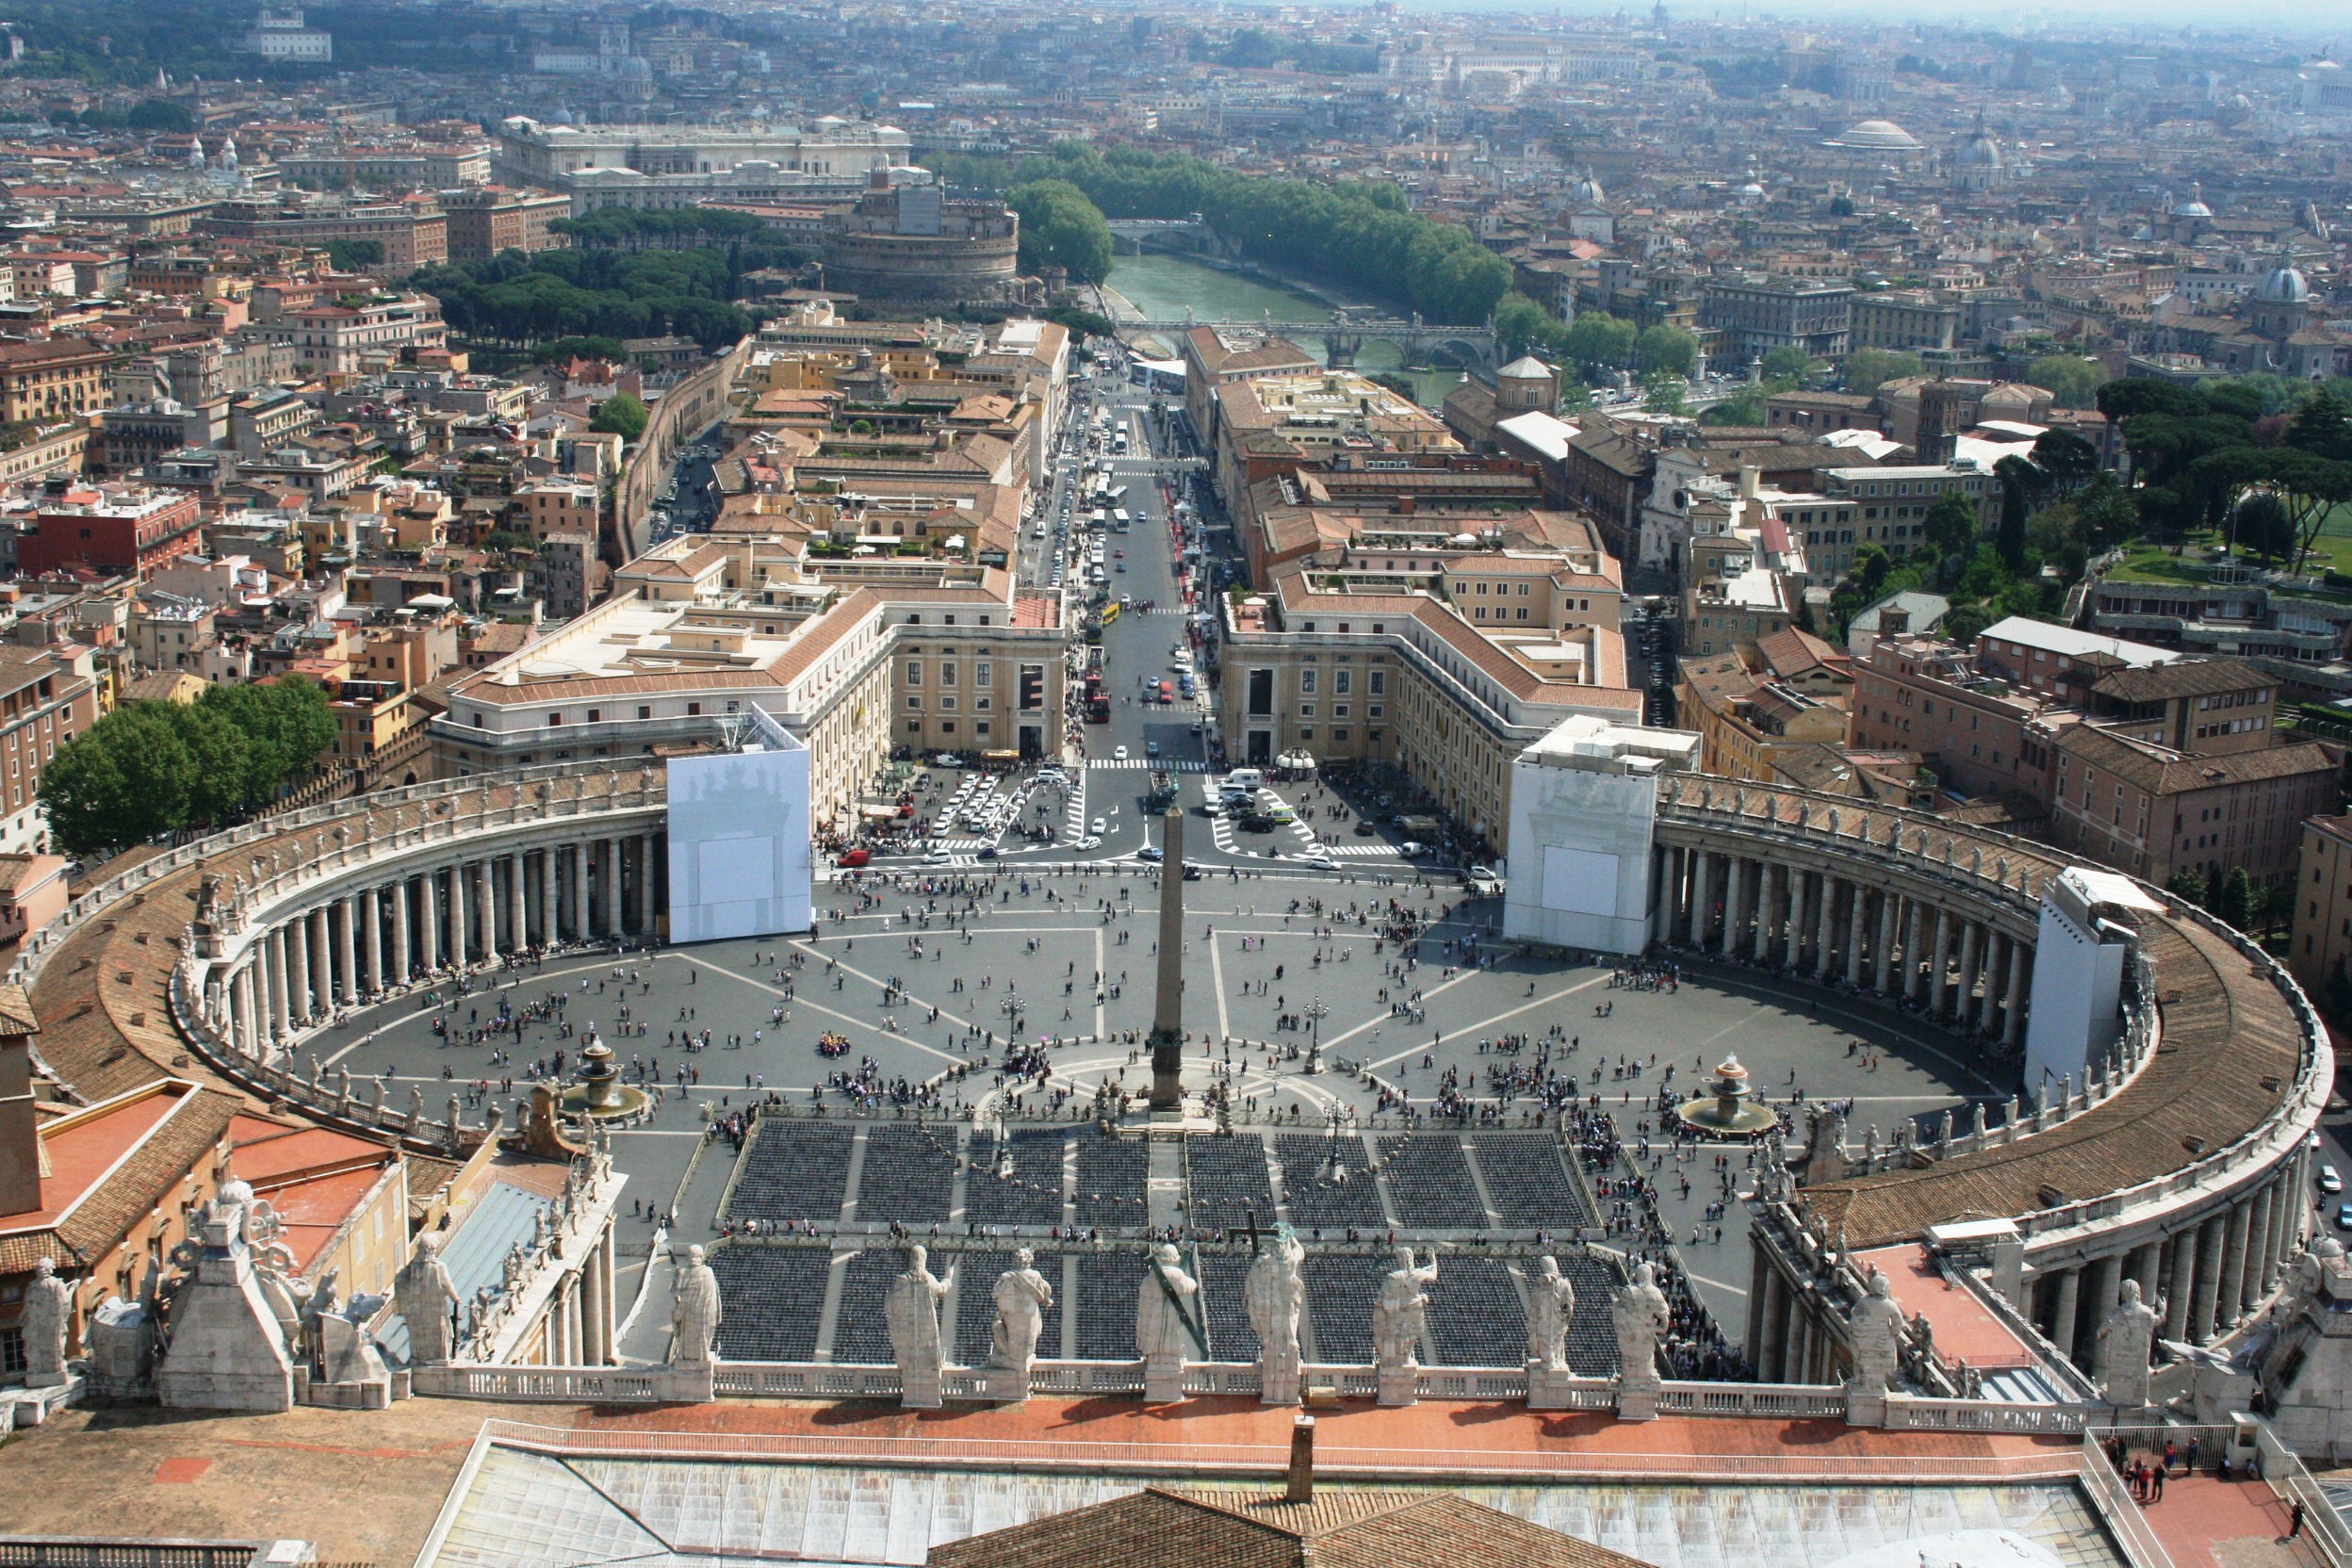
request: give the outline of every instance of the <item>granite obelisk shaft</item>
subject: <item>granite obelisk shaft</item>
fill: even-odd
[[[1183,889],[1184,818],[1181,808],[1171,808],[1166,812],[1161,873],[1156,988],[1154,1021],[1150,1040],[1153,1076],[1149,1104],[1153,1112],[1180,1110],[1182,1054],[1184,1041],[1182,1016],[1182,956],[1184,948]]]

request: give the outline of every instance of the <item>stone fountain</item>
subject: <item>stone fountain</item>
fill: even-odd
[[[599,1039],[592,1041],[582,1052],[582,1067],[579,1079],[562,1094],[560,1104],[564,1116],[599,1121],[628,1119],[644,1112],[651,1098],[645,1090],[621,1084],[612,1050]]]
[[[1683,1103],[1676,1112],[1683,1123],[1703,1135],[1718,1137],[1746,1137],[1760,1135],[1777,1124],[1776,1113],[1755,1099],[1748,1070],[1731,1054],[1717,1067],[1708,1092]]]

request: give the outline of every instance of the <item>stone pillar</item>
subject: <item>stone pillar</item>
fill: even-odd
[[[1772,863],[1760,860],[1754,863],[1754,924],[1751,938],[1750,957],[1758,964],[1766,961],[1769,954],[1775,897],[1774,887],[1780,869]]]
[[[2010,939],[1997,929],[1986,927],[1983,969],[1984,982],[1983,996],[1978,1004],[1975,1023],[1979,1034],[1991,1037],[1996,1026],[2000,1002],[2000,982]]]
[[[1873,960],[1874,970],[1874,990],[1881,996],[1888,995],[1892,979],[1900,897],[1890,888],[1878,890],[1879,918]]]
[[[404,875],[388,885],[392,922],[392,976],[396,983],[405,984],[414,971],[410,921],[411,890],[409,879]]]
[[[1718,951],[1727,959],[1737,956],[1740,940],[1740,928],[1743,914],[1741,906],[1747,894],[1750,862],[1737,856],[1727,858],[1724,872],[1724,909]]]
[[[2133,1280],[2139,1284],[2143,1301],[2153,1309],[2161,1294],[2159,1283],[2160,1244],[2151,1242],[2132,1249],[2123,1257],[2122,1276]]]
[[[1909,901],[1907,934],[1903,948],[1903,961],[1906,977],[1904,991],[1906,999],[1916,1004],[1921,1001],[1927,982],[1927,972],[1922,963],[1922,952],[1925,906],[1914,896]]]
[[[2082,1270],[2079,1266],[2062,1270],[2055,1282],[2056,1295],[2050,1337],[2051,1344],[2063,1354],[2071,1359],[2078,1328],[2079,1307]]]
[[[1850,988],[1858,990],[1861,987],[1866,959],[1865,948],[1869,890],[1864,884],[1850,881],[1845,884],[1848,895],[1848,925],[1846,942],[1846,984]]]
[[[256,937],[252,947],[256,990],[256,1021],[259,1037],[265,1047],[272,1047],[283,1037],[279,1016],[279,1000],[284,994],[283,965],[277,961],[278,951],[271,939],[272,933],[265,932]]]
[[[2267,1184],[2250,1200],[2246,1266],[2242,1277],[2238,1304],[2240,1319],[2250,1316],[2268,1293],[2269,1244],[2272,1228],[2273,1185]]]
[[[2024,1032],[2027,956],[2030,950],[2029,943],[2013,942],[2010,947],[2007,978],[2003,1006],[2003,1046],[2014,1049],[2021,1042]]]
[[[495,963],[498,956],[498,915],[497,893],[497,857],[486,857],[474,864],[478,881],[479,907],[477,923],[480,931],[480,951],[484,962]]]
[[[338,901],[339,925],[337,932],[337,960],[340,971],[339,995],[346,1004],[356,1004],[362,989],[357,956],[359,911],[357,895],[348,895]]]
[[[2198,1228],[2192,1226],[2173,1233],[2169,1240],[2171,1250],[2170,1280],[2164,1337],[2179,1341],[2188,1339],[2194,1300],[2195,1262],[2199,1237]]]
[[[307,916],[297,915],[283,928],[287,962],[289,1018],[293,1026],[306,1023],[310,1018],[311,995],[309,924]]]
[[[2209,1344],[2215,1335],[2215,1323],[2229,1215],[2216,1213],[2197,1228],[2196,1243],[2196,1280],[2189,1336],[2196,1345]]]
[[[2295,1184],[2296,1161],[2290,1157],[2282,1173],[2273,1184],[2269,1231],[2266,1240],[2265,1260],[2262,1289],[2265,1297],[2277,1287],[2287,1253],[2292,1218],[2301,1188]]]
[[[465,862],[452,863],[448,869],[447,947],[451,967],[462,970],[467,965],[469,951],[467,920],[469,900],[466,885],[467,872]]]
[[[321,903],[310,912],[310,930],[314,1016],[324,1019],[333,1013],[335,1002],[335,958],[330,906]]]
[[[1804,970],[1804,895],[1814,875],[1791,866],[1785,874],[1788,880],[1788,939],[1783,942],[1785,968],[1792,974]]]
[[[231,1004],[236,1022],[235,1040],[245,1054],[258,1058],[261,1054],[262,1034],[256,1027],[255,965],[250,955],[247,961],[239,967],[231,983]]]
[[[575,939],[585,940],[590,937],[589,923],[588,870],[589,844],[583,839],[568,846],[572,876],[571,898],[572,934]]]
[[[419,879],[419,930],[422,964],[427,971],[437,970],[441,965],[441,940],[443,930],[438,871],[426,871]]]
[[[639,872],[636,897],[636,929],[643,941],[651,941],[656,926],[655,894],[657,874],[656,840],[651,833],[637,836]],[[1671,929],[1665,935],[1671,940]]]
[[[1751,1350],[1751,1358],[1760,1380],[1768,1382],[1782,1380],[1781,1375],[1785,1363],[1787,1323],[1789,1302],[1785,1281],[1779,1269],[1767,1264],[1764,1270],[1764,1301],[1760,1320],[1760,1343]]]
[[[2085,1349],[2078,1364],[2087,1372],[2091,1369],[2098,1330],[2119,1301],[2121,1283],[2124,1276],[2123,1256],[2118,1253],[2109,1253],[2094,1258],[2087,1266],[2086,1311],[2079,1327]]]
[[[583,1326],[580,1364],[605,1364],[604,1348],[606,1329],[604,1292],[601,1287],[601,1256],[605,1247],[601,1243],[590,1251],[580,1273],[583,1311]]]
[[[512,953],[523,953],[530,945],[526,865],[526,858],[523,851],[518,850],[509,856],[502,857],[499,862],[505,881],[507,919],[506,950]]]
[[[381,895],[378,888],[371,886],[363,890],[360,895],[360,924],[363,937],[361,946],[364,967],[363,983],[370,993],[379,993],[387,988],[383,966],[384,935]]]
[[[1709,886],[1715,859],[1707,849],[1700,848],[1690,851],[1690,872],[1686,897],[1688,906],[1687,939],[1692,947],[1705,951],[1712,935],[1712,907]]]
[[[2230,1206],[2225,1238],[2214,1323],[2216,1333],[2233,1325],[2241,1315],[2241,1308],[2247,1260],[2247,1241],[2251,1218],[2251,1202],[2242,1199]]]
[[[1815,939],[1815,973],[1820,982],[1828,983],[1834,976],[1837,940],[1836,934],[1836,913],[1840,882],[1826,872],[1818,874],[1819,895]]]
[[[1963,921],[1960,944],[1960,976],[1952,1010],[1954,1021],[1965,1028],[1974,1006],[1974,994],[1977,980],[1983,927],[1975,921]]]
[[[596,841],[599,863],[605,868],[600,886],[601,905],[600,936],[615,939],[621,935],[622,891],[621,839],[604,838]]]

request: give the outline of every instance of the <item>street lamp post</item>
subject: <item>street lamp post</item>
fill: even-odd
[[[1310,1076],[1320,1072],[1319,1048],[1319,1024],[1321,1020],[1328,1015],[1331,1009],[1316,997],[1302,1009],[1302,1015],[1310,1021],[1311,1037],[1311,1049],[1305,1070]]]

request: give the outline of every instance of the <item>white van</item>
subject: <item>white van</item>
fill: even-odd
[[[1264,788],[1264,775],[1262,769],[1246,767],[1233,770],[1226,776],[1221,788],[1227,792],[1255,792]]]

